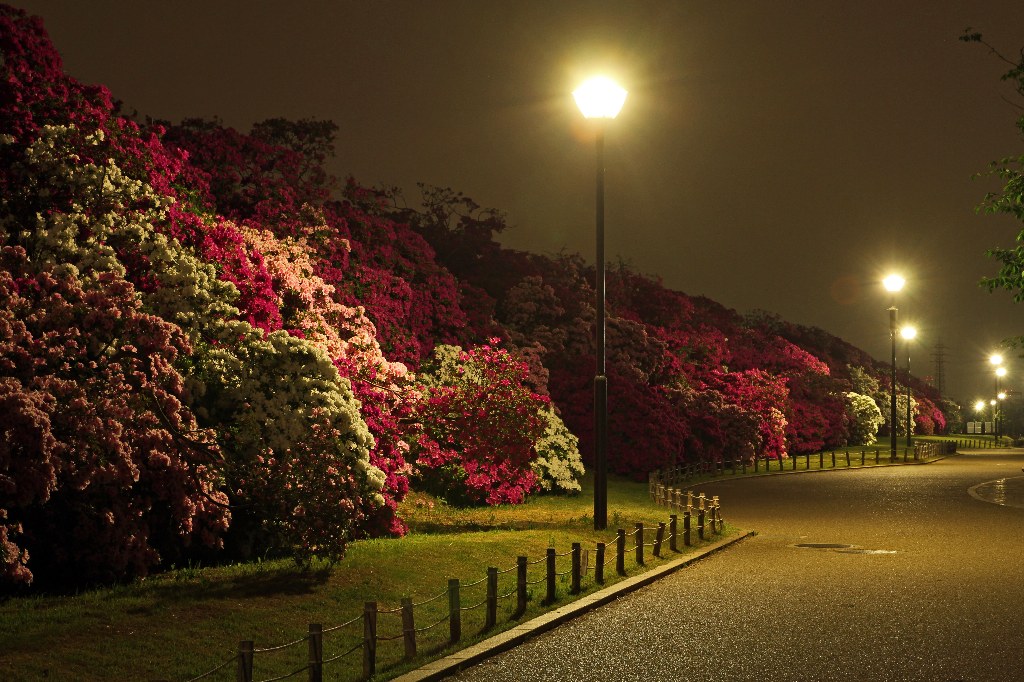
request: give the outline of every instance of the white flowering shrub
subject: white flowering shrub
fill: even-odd
[[[535,443],[534,448],[537,454],[531,464],[538,477],[540,490],[545,493],[560,493],[575,494],[581,491],[579,479],[585,472],[578,446],[578,438],[570,432],[552,406],[548,405],[539,412],[545,423],[544,433]]]
[[[876,442],[879,428],[886,422],[873,397],[853,392],[847,392],[845,396],[846,411],[849,418],[850,445],[870,445]]]

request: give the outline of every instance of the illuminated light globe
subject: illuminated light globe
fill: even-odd
[[[994,365],[1001,365],[1003,362],[1003,356],[997,353],[991,355],[989,359],[990,363]]]
[[[916,336],[916,328],[910,326],[906,326],[901,329],[901,335],[904,339],[909,340],[913,340]]]
[[[624,104],[627,95],[627,91],[607,77],[599,76],[588,79],[572,93],[577,105],[585,118],[599,118],[612,119],[616,117]]]
[[[985,409],[986,406],[984,401],[980,400],[976,402],[974,407],[976,411],[980,412]]]
[[[998,377],[1002,377],[1006,375],[1008,370],[1004,367],[999,367],[997,368],[996,368],[995,372]]]
[[[894,292],[900,291],[903,287],[905,283],[905,279],[899,275],[893,274],[888,276],[883,280],[883,284],[887,291]]]

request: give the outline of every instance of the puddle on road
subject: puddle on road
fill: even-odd
[[[970,496],[980,501],[998,505],[1019,508],[1024,508],[1024,476],[1018,476],[998,479],[975,485],[967,490]]]
[[[800,543],[792,546],[799,548],[822,549],[831,550],[838,553],[872,555],[888,555],[898,553],[894,550],[866,549],[847,544],[831,543]]]

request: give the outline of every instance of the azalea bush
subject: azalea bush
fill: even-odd
[[[414,474],[418,486],[457,504],[485,504],[520,503],[539,487],[539,478],[531,464],[537,453],[534,445],[545,435],[552,418],[541,415],[549,402],[547,398],[531,391],[524,385],[529,371],[526,365],[506,351],[489,344],[463,351],[460,347],[440,345],[421,369],[423,396],[417,411],[424,427],[413,446]],[[557,457],[557,444],[549,442],[548,453]]]
[[[850,441],[850,445],[870,445],[876,442],[878,431],[885,421],[878,406],[872,397],[850,391],[845,394],[845,401],[848,418]]]

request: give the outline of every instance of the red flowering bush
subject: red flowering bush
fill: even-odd
[[[176,327],[143,312],[130,284],[110,273],[84,283],[72,274],[34,269],[23,247],[6,245],[0,253],[0,543],[0,576],[10,581],[62,586],[142,575],[195,540],[213,546],[228,524],[227,497],[217,489],[221,454],[210,430],[200,429],[185,403],[184,379],[172,365],[180,350],[188,353],[188,343]],[[0,227],[0,245],[11,237]]]
[[[538,487],[538,478],[530,464],[535,455],[534,445],[545,433],[546,421],[539,412],[549,403],[546,398],[529,390],[524,384],[528,371],[525,363],[515,360],[507,351],[486,345],[464,351],[457,347],[439,346],[422,367],[423,397],[418,409],[424,431],[414,442],[414,475],[418,485],[457,504],[485,504],[520,503]]]

